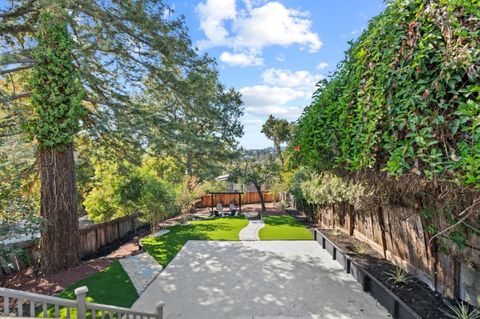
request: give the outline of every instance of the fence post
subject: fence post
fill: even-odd
[[[88,291],[88,287],[84,286],[77,288],[74,291],[74,292],[77,298],[77,318],[80,319],[85,319],[86,317],[86,295]]]
[[[159,319],[163,319],[163,311],[165,303],[163,301],[159,301],[156,306],[156,311],[157,317],[155,318]]]

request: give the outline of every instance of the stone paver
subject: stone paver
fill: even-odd
[[[259,235],[259,230],[265,226],[263,220],[250,220],[248,225],[240,231],[239,235],[239,239],[243,241],[256,241],[260,240]]]
[[[178,254],[147,288],[132,307],[133,309],[152,312],[160,299],[165,302],[165,319],[186,319],[257,318],[351,319],[356,318],[368,319],[390,318],[389,313],[368,294],[362,291],[362,287],[315,241],[188,241]]]
[[[152,281],[162,270],[162,266],[155,261],[148,253],[141,253],[141,254],[130,256],[119,260],[122,266],[130,278],[136,290],[139,295],[143,292]]]

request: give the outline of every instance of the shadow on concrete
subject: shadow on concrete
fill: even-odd
[[[189,241],[161,274],[152,283],[140,297],[133,308],[152,312],[159,299],[166,303],[165,318],[386,318],[390,317],[387,311],[370,296],[362,291],[361,286],[338,264],[314,241],[278,241],[256,242],[206,241]]]

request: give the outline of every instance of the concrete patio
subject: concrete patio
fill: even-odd
[[[361,286],[337,263],[314,241],[255,241],[243,242],[221,241],[189,241],[161,274],[151,283],[133,306],[136,310],[153,311],[157,302],[162,299],[165,303],[165,318],[298,318],[327,318],[331,319],[364,318],[389,318],[389,313],[369,295],[363,292]]]

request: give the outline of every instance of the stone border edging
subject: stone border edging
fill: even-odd
[[[314,240],[320,243],[325,250],[331,255],[333,259],[340,263],[345,269],[348,274],[352,275],[353,278],[362,285],[363,291],[368,292],[383,306],[391,313],[393,318],[398,319],[422,319],[415,311],[397,296],[392,291],[365,269],[354,261],[323,234],[319,229],[314,229]]]

